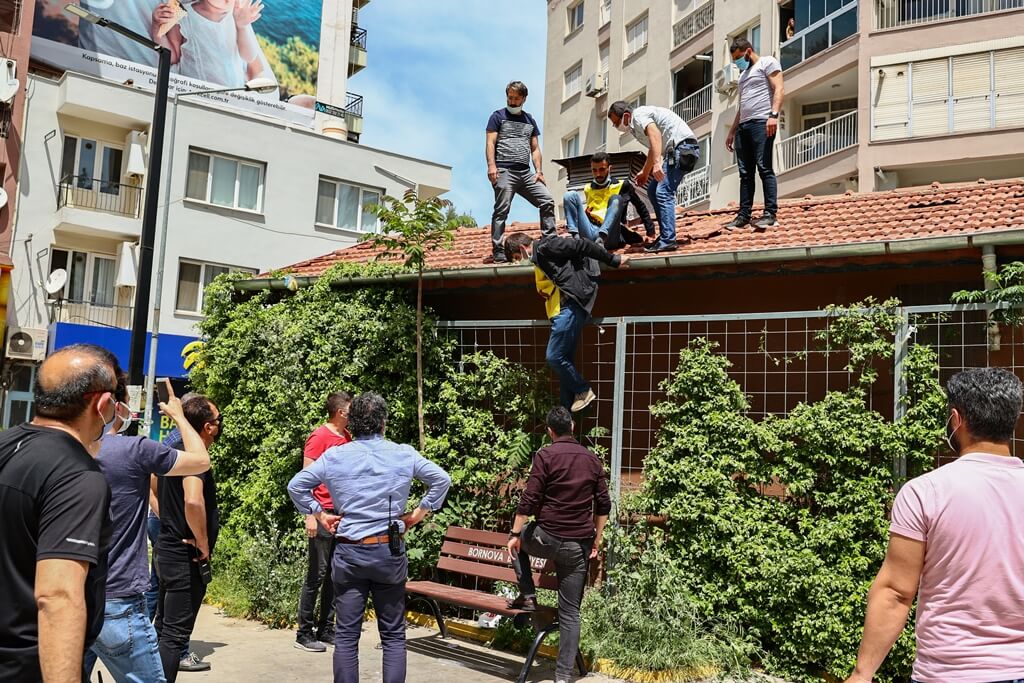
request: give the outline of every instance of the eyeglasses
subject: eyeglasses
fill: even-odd
[[[223,414],[219,414],[219,415],[208,423],[209,424],[215,424],[219,426],[221,426],[223,421]]]
[[[84,392],[83,395],[88,396],[87,395],[107,393],[115,394],[117,391],[117,387],[110,389],[95,390]]]

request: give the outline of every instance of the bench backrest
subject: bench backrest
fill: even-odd
[[[510,556],[507,550],[508,534],[477,530],[454,526],[449,526],[445,535],[437,566],[438,569],[473,577],[515,583],[517,579],[510,563]],[[554,590],[558,587],[554,562],[539,558],[531,558],[534,582],[537,587]]]

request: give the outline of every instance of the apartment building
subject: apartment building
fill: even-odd
[[[198,337],[206,285],[224,271],[262,272],[350,245],[379,228],[377,219],[364,207],[385,195],[400,196],[410,188],[427,197],[442,194],[451,187],[450,167],[358,144],[351,122],[357,111],[346,111],[344,128],[328,115],[313,128],[238,108],[230,94],[181,96],[168,110],[153,273],[162,269],[162,281],[154,280],[153,303],[161,303],[149,326],[160,325],[155,369],[158,377],[184,377],[182,347]],[[21,193],[14,235],[13,265],[4,366],[7,379],[1,426],[16,424],[30,417],[35,368],[48,352],[79,341],[106,345],[127,364],[144,196],[149,188],[147,157],[154,102],[151,90],[72,71],[60,72],[38,65],[27,77]],[[354,30],[347,21],[336,31],[326,29],[331,21],[326,5],[318,99],[338,101],[351,74],[366,65],[365,30]],[[340,0],[344,17],[353,17],[352,0]],[[163,261],[159,236],[166,224],[166,243]]]
[[[691,209],[718,208],[738,200],[738,169],[724,142],[738,107],[737,70],[731,63],[728,46],[734,37],[747,36],[759,54],[775,55],[783,64],[786,95],[774,157],[782,198],[906,187],[931,183],[1016,177],[1024,170],[1024,33],[1024,0],[743,0],[549,0],[543,150],[553,191],[559,196],[568,186],[566,173],[551,164],[557,159],[605,151],[641,149],[636,142],[611,128],[605,114],[614,100],[671,107],[686,120],[702,142],[702,161],[680,186],[678,203]],[[794,20],[794,35],[786,35],[790,19]]]

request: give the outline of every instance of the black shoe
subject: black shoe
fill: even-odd
[[[335,634],[332,630],[331,632],[326,632],[318,636],[317,640],[322,643],[333,646],[335,642]]]
[[[737,229],[742,228],[750,224],[750,220],[749,218],[738,215],[731,221],[724,226],[730,229]]]
[[[297,639],[294,645],[295,648],[309,652],[325,652],[327,648],[325,644],[313,638],[307,637],[297,638]]]
[[[644,240],[639,234],[629,229],[623,228],[621,235],[624,243],[627,245],[643,244]],[[652,237],[653,235],[653,227],[652,229]]]
[[[598,243],[602,245],[607,251],[613,251],[621,247],[621,243],[613,242],[609,235],[605,234],[599,234],[598,239]]]
[[[536,611],[537,605],[535,597],[528,597],[520,594],[513,600],[508,601],[507,605],[509,609],[519,610],[526,612],[531,612]]]
[[[501,264],[508,263],[508,259],[503,250],[499,252],[493,252],[493,263],[497,264]]]
[[[660,238],[643,249],[647,253],[657,253],[677,250],[678,246],[677,242],[675,240],[667,241],[662,241]]]
[[[755,230],[764,230],[777,224],[775,215],[765,212],[754,224]]]
[[[178,672],[196,672],[209,670],[211,667],[210,663],[200,660],[198,656],[193,652],[189,652],[186,656],[179,661]]]

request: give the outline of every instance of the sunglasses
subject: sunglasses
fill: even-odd
[[[222,426],[223,418],[223,414],[219,414],[219,415],[208,423],[209,424],[215,424],[219,426]]]

